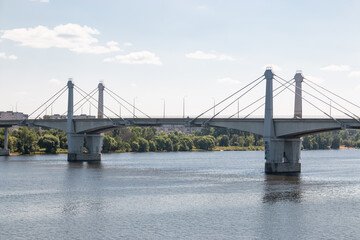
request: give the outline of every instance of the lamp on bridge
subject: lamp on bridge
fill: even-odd
[[[185,99],[187,96],[186,94],[183,98],[183,118],[185,118]]]

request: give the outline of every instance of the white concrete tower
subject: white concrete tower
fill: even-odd
[[[265,157],[266,161],[271,161],[270,158],[270,148],[271,140],[275,135],[274,131],[273,118],[273,77],[274,75],[271,68],[267,68],[264,74],[264,75],[266,79],[266,91],[265,108],[264,129],[264,135],[265,153]]]
[[[302,118],[302,83],[304,78],[301,71],[298,70],[295,75],[294,77],[296,85],[295,90],[295,99],[294,114],[294,118]]]
[[[264,135],[263,135],[265,150],[265,172],[269,174],[290,173],[296,173],[300,172],[301,168],[300,160],[300,156],[301,138],[277,138],[273,120],[273,79],[274,75],[271,69],[268,67],[264,74],[266,81],[266,94],[265,107],[264,130]]]
[[[73,126],[73,91],[74,85],[71,78],[68,81],[67,85],[68,89],[68,101],[67,120],[67,125],[66,129],[68,144],[68,152],[70,152],[73,150],[72,147],[73,146],[72,141],[71,135],[73,132],[74,127]]]
[[[100,82],[98,85],[98,118],[103,118],[104,114],[104,103],[103,94],[105,87],[103,83],[104,82]]]

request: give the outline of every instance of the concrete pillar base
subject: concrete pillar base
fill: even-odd
[[[300,173],[301,171],[301,163],[297,162],[299,163],[265,163],[265,173],[269,174],[286,173]]]
[[[10,150],[9,149],[5,150],[7,149],[1,149],[0,152],[0,156],[10,156]]]
[[[85,161],[86,162],[90,162],[101,161],[101,153],[68,153],[68,161],[71,162],[81,162]]]

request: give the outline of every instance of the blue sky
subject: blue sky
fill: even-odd
[[[182,115],[182,103],[185,96],[186,115],[196,115],[228,95],[263,74],[265,67],[271,64],[276,74],[290,80],[300,68],[305,76],[359,104],[360,78],[360,34],[358,30],[360,1],[232,1],[120,1],[0,0],[0,79],[2,90],[0,97],[0,111],[17,109],[28,114],[64,85],[69,77],[73,78],[76,85],[87,91],[93,90],[101,79],[108,88],[132,102],[135,98],[136,105],[149,115],[162,115],[164,99],[168,116]],[[278,97],[274,104],[276,115],[292,115],[294,94],[287,92]],[[249,98],[240,99],[240,108],[265,93],[264,85],[260,85]],[[66,109],[66,96],[53,106],[53,113],[63,113]],[[304,103],[304,114],[320,115],[319,111]],[[105,104],[119,113],[119,105],[106,96]],[[235,113],[237,105],[224,112],[228,114]],[[84,104],[83,113],[89,113],[89,106]],[[326,105],[318,104],[325,111],[330,111]],[[264,114],[261,108],[255,115]],[[93,115],[96,108],[91,108]]]

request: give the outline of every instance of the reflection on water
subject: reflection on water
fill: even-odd
[[[63,197],[64,199],[62,208],[62,212],[66,215],[68,214],[73,215],[82,214],[88,212],[101,212],[103,199],[102,192],[104,187],[102,179],[104,166],[101,162],[97,161],[87,162],[69,162],[67,167],[66,176],[64,179],[63,190],[64,194]],[[95,171],[91,174],[88,172],[90,169]]]
[[[68,162],[68,167],[69,169],[74,168],[87,168],[102,169],[103,167],[103,165],[101,161],[91,161],[87,162]]]
[[[273,175],[264,175],[264,190],[263,203],[274,203],[282,201],[300,202],[302,197],[301,188],[301,174],[275,174]]]

